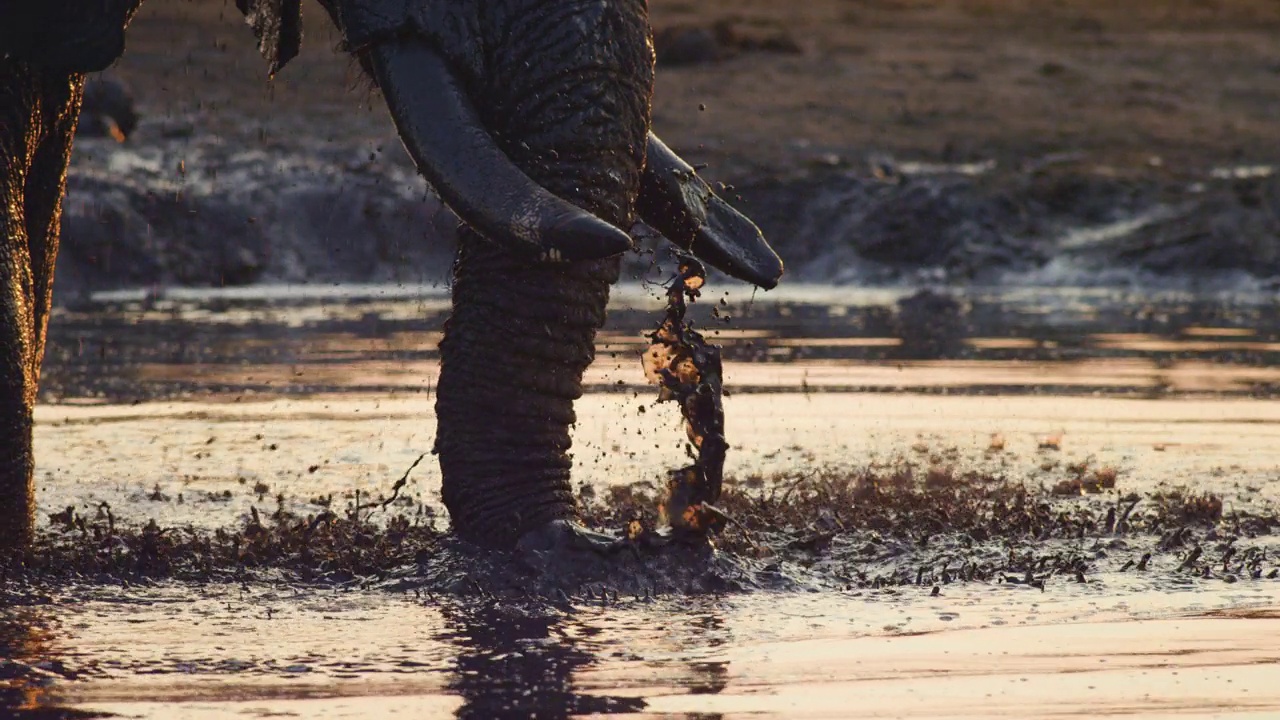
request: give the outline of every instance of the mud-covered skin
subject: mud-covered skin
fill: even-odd
[[[20,60],[0,58],[0,549],[19,547],[29,542],[33,527],[34,496],[32,439],[33,415],[51,301],[53,268],[58,246],[60,211],[68,160],[85,76],[47,70]]]
[[[463,230],[454,269],[453,312],[445,328],[437,405],[439,424],[436,446],[443,473],[443,496],[458,535],[487,547],[511,548],[527,531],[575,516],[570,484],[570,428],[575,421],[573,403],[582,393],[581,376],[594,358],[594,334],[604,321],[609,289],[618,277],[619,258],[569,263],[541,262],[506,251],[470,230]],[[472,7],[459,3],[437,3],[392,14],[375,4],[328,5],[351,47],[357,51],[392,37],[418,36],[446,59],[474,104],[484,126],[515,165],[539,185],[618,228],[632,225],[649,129],[653,63],[646,4],[641,0],[550,2],[543,0],[502,0]],[[550,527],[547,542],[559,546],[571,524]],[[565,545],[592,545],[585,535]]]
[[[406,147],[422,172],[471,229],[463,231],[455,266],[453,310],[441,347],[437,444],[444,477],[444,497],[458,535],[484,546],[510,549],[524,533],[575,516],[569,489],[569,434],[583,373],[594,357],[594,340],[629,237],[650,142],[663,147],[649,132],[654,58],[645,0],[505,0],[467,3],[330,0],[324,5],[343,33],[345,44],[378,81]],[[8,213],[51,218],[40,251],[48,254],[43,263],[20,256],[25,234],[6,229],[13,299],[2,331],[11,342],[7,417],[16,427],[9,437],[21,461],[11,473],[12,514],[24,516],[9,544],[21,544],[31,531],[30,427],[57,232],[58,206],[82,78],[66,73],[99,68],[123,52],[124,29],[138,2],[109,0],[77,19],[69,0],[60,0],[21,20],[31,37],[50,38],[44,55],[9,31],[3,37],[4,56],[36,55],[54,81],[75,83],[67,120],[52,134],[45,133],[47,120],[9,125],[17,147],[5,150],[6,158],[26,168],[29,145],[53,137],[61,153],[32,189],[12,181],[10,195],[37,209]],[[729,259],[765,257],[764,265],[737,273],[771,285],[782,268],[756,228],[700,185],[658,184],[664,217],[650,218],[659,227],[680,227],[731,245],[740,236],[754,252],[730,248]],[[273,72],[295,54],[302,34],[297,0],[239,0]],[[555,524],[549,537],[575,539],[571,546],[599,544],[576,525]],[[49,104],[35,96],[15,95],[5,105],[18,114],[32,112]],[[667,150],[655,166],[682,169],[685,164]]]
[[[66,0],[6,4],[0,20],[0,551],[21,547],[31,540],[34,522],[34,502],[32,434],[34,405],[44,350],[67,169],[83,93],[84,73],[103,69],[123,52],[125,28],[141,0],[103,0],[89,4]]]

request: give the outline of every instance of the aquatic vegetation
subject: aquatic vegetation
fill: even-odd
[[[424,505],[388,514],[379,504],[350,503],[342,513],[327,509],[304,517],[284,510],[283,496],[278,496],[279,508],[267,515],[254,508],[243,525],[212,530],[190,527],[162,527],[153,519],[142,525],[119,521],[105,502],[87,516],[70,507],[52,516],[31,551],[9,563],[5,573],[80,578],[166,578],[201,581],[235,579],[270,570],[281,571],[297,581],[341,581],[376,575],[390,569],[410,565],[436,550],[445,534],[434,525],[434,514]]]
[[[1280,527],[1280,511],[1266,503],[1252,504],[1183,488],[1163,488],[1141,495],[1117,489],[1062,495],[1052,485],[1016,481],[996,471],[901,458],[862,466],[815,465],[766,476],[726,477],[716,507],[725,520],[712,554],[684,542],[660,547],[637,542],[633,550],[569,576],[546,577],[506,554],[480,550],[447,534],[430,506],[388,493],[384,499],[350,498],[345,506],[304,515],[288,511],[282,494],[273,513],[253,510],[241,524],[214,530],[118,518],[105,503],[85,513],[73,507],[51,515],[31,550],[0,565],[0,574],[15,592],[28,584],[278,580],[301,583],[375,585],[447,594],[558,599],[628,595],[814,587],[848,589],[969,582],[1008,583],[1044,588],[1055,582],[1088,582],[1101,574],[1147,573],[1151,579],[1265,580],[1280,577],[1275,541]],[[659,526],[667,488],[646,482],[581,493],[578,500],[585,522],[596,527],[646,529]],[[1079,473],[1085,479],[1110,476],[1106,467]]]

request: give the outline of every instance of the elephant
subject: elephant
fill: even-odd
[[[342,35],[342,48],[354,56],[381,93],[401,140],[418,169],[462,222],[453,270],[451,314],[445,325],[436,400],[438,429],[435,447],[443,477],[443,496],[455,535],[484,548],[541,552],[609,552],[618,546],[611,536],[586,530],[577,519],[570,483],[570,428],[611,288],[620,273],[620,255],[634,247],[629,230],[641,220],[681,248],[732,276],[771,289],[784,272],[782,262],[752,222],[732,208],[650,130],[654,56],[647,0],[320,0]],[[43,0],[0,9],[0,227],[0,548],[21,549],[34,533],[33,412],[49,314],[62,193],[86,73],[106,68],[124,51],[125,31],[141,0]],[[297,54],[302,37],[301,0],[237,0],[273,74]]]

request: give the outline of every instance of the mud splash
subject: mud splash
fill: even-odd
[[[680,408],[689,444],[685,450],[694,461],[692,465],[670,471],[660,506],[660,520],[678,533],[701,535],[719,532],[728,518],[713,505],[720,497],[723,480],[723,470],[728,444],[724,434],[723,377],[720,349],[712,345],[686,322],[687,304],[697,300],[706,281],[706,270],[696,259],[682,256],[675,276],[668,287],[666,316],[658,329],[649,334],[650,346],[643,356],[645,376],[660,387],[658,402],[675,401]]]
[[[861,467],[819,466],[786,473],[727,478],[717,508],[734,519],[718,536],[715,556],[674,546],[549,578],[501,554],[481,552],[443,533],[430,505],[355,497],[341,513],[328,510],[304,516],[289,510],[283,493],[275,498],[277,511],[265,516],[252,506],[244,523],[213,529],[120,519],[105,501],[87,516],[70,507],[50,515],[32,550],[1,567],[6,603],[53,582],[287,582],[307,585],[398,588],[465,596],[558,602],[603,593],[638,596],[807,587],[837,589],[943,585],[970,581],[1026,584],[1043,589],[1048,581],[1081,583],[1100,573],[1140,573],[1231,582],[1280,578],[1275,550],[1280,518],[1270,503],[1175,486],[1144,492],[1115,492],[1115,470],[1077,462],[1065,472],[1078,480],[1032,485],[986,470],[897,458]],[[650,527],[660,522],[665,496],[645,482],[583,493],[579,499],[586,522],[599,527],[624,528],[638,521]],[[157,488],[153,502],[173,502]],[[379,513],[390,504],[396,508],[388,518]]]

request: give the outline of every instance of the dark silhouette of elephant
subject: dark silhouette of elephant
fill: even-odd
[[[441,345],[437,446],[447,504],[455,533],[484,547],[599,550],[609,542],[576,524],[570,486],[569,429],[611,287],[619,275],[619,256],[633,246],[627,231],[640,218],[678,245],[729,274],[769,289],[780,279],[783,265],[753,224],[722,201],[698,175],[649,131],[654,61],[647,0],[321,0],[345,42],[382,92],[400,137],[423,175],[464,222],[454,269],[452,312]],[[86,72],[104,69],[124,51],[125,29],[140,0],[36,0],[0,5],[0,349],[0,547],[22,548],[34,531],[32,416],[44,347],[66,169]],[[301,40],[300,0],[238,0],[273,73],[295,56]]]

